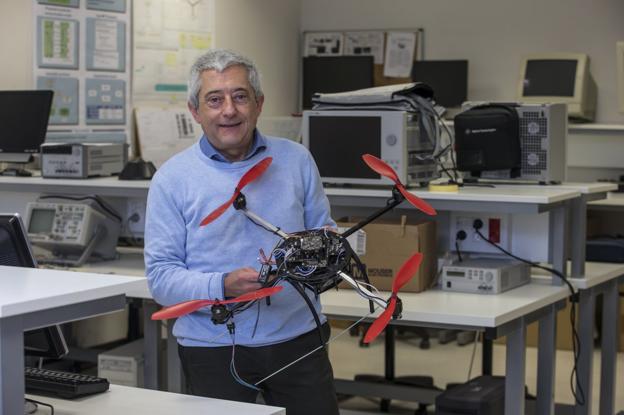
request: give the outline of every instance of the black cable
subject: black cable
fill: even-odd
[[[572,332],[572,341],[574,365],[570,377],[570,387],[576,403],[580,405],[585,405],[585,395],[578,377],[578,362],[581,350],[580,341],[576,327],[576,311],[577,295],[572,284],[568,280],[561,272],[553,268],[547,267],[542,265],[517,256],[513,254],[489,239],[482,233],[478,227],[473,225],[475,232],[485,241],[507,255],[513,258],[529,265],[535,267],[545,270],[559,277],[567,286],[571,292],[570,301],[571,305],[570,310],[570,320]],[[576,382],[576,390],[574,385]]]
[[[25,398],[25,401],[38,405],[44,406],[50,408],[50,415],[54,415],[54,407],[50,404],[49,404],[31,399],[29,398]]]
[[[455,245],[456,251],[458,258],[459,262],[463,262],[462,255],[461,257],[461,252],[459,246],[459,241],[457,238],[455,241]]]

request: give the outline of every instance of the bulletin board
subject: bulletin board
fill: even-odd
[[[129,134],[130,83],[130,0],[33,0],[34,4],[33,13],[36,38],[34,52],[34,65],[33,72],[36,88],[54,90],[54,95],[46,141],[83,142],[127,142]]]
[[[374,86],[379,86],[412,82],[411,77],[411,68],[413,60],[424,60],[424,28],[410,28],[408,29],[382,29],[360,30],[312,31],[303,32],[303,56],[351,56],[372,55],[374,59]]]

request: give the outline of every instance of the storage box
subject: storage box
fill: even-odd
[[[371,283],[380,290],[391,290],[392,280],[404,262],[416,252],[421,252],[424,256],[423,261],[416,276],[401,290],[405,292],[420,292],[429,288],[435,280],[437,270],[436,223],[432,221],[410,224],[404,215],[399,221],[377,221],[367,225],[364,229],[366,233],[366,243],[365,254],[359,257],[367,268],[367,272]],[[347,228],[357,223],[358,218],[346,218],[337,222],[338,226]],[[343,282],[339,287],[352,288],[349,284]]]
[[[136,387],[143,387],[144,357],[144,342],[142,338],[102,353],[98,354],[98,377],[106,378],[110,383],[120,385]]]

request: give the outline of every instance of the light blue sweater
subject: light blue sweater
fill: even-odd
[[[231,207],[220,217],[205,227],[198,226],[201,220],[217,207],[230,198],[238,181],[247,170],[265,157],[273,157],[272,163],[262,176],[243,189],[248,209],[288,233],[335,224],[330,215],[329,203],[324,193],[317,168],[310,154],[303,146],[285,139],[257,136],[267,145],[247,160],[229,163],[209,158],[202,150],[199,142],[165,162],[152,179],[149,191],[145,230],[145,260],[148,283],[155,301],[165,306],[193,299],[223,299],[223,274],[247,266],[260,270],[258,255],[260,247],[268,255],[278,241],[278,237],[254,224],[240,212]],[[315,328],[314,319],[306,303],[290,284],[282,282],[284,289],[271,297],[271,306],[261,301],[234,317],[236,344],[254,346],[273,344],[288,340]],[[216,325],[211,322],[209,308],[178,318],[172,331],[181,345],[207,347],[228,345],[232,342],[225,325]],[[313,295],[309,295],[319,314],[320,305]],[[255,335],[252,336],[258,310],[259,314]]]

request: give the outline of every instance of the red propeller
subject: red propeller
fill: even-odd
[[[281,291],[284,287],[280,286],[272,286],[274,287],[264,288],[244,294],[235,298],[226,300],[192,300],[176,304],[162,309],[152,314],[151,319],[154,320],[163,320],[180,317],[180,316],[188,314],[209,305],[220,304],[227,304],[251,301],[267,297]]]
[[[236,199],[246,185],[253,181],[263,174],[266,169],[268,168],[272,161],[272,157],[266,157],[251,168],[244,174],[237,185],[231,198],[212,212],[201,221],[200,226],[204,226],[210,223],[216,219],[228,209]]]
[[[401,183],[397,174],[389,165],[382,160],[370,154],[364,154],[362,157],[365,163],[373,170],[379,174],[393,181],[400,192],[412,205],[427,214],[432,216],[437,214],[434,208],[428,204],[428,203],[407,191],[403,184]]]
[[[396,308],[397,296],[398,292],[416,273],[422,261],[423,257],[422,253],[416,253],[403,264],[399,270],[393,281],[392,288],[392,293],[388,305],[384,311],[370,326],[364,338],[364,343],[369,343],[375,339],[385,328],[389,322]]]

